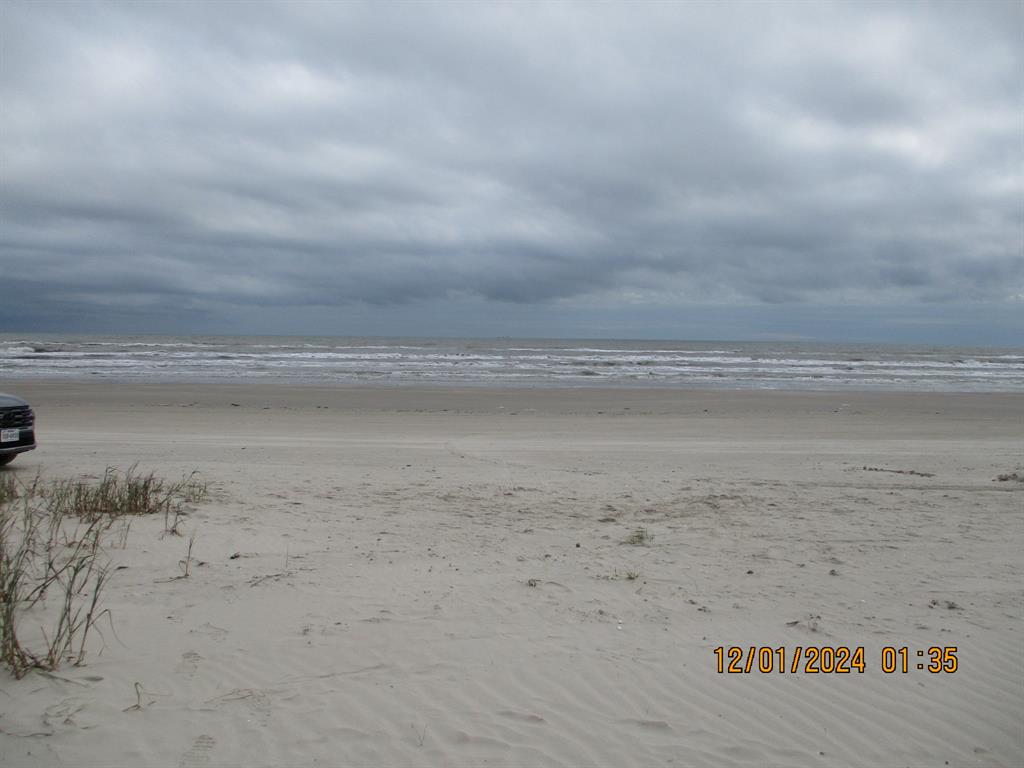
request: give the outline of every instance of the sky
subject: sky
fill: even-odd
[[[0,11],[0,331],[788,339],[1020,345],[1024,327],[1024,2],[796,3],[49,3],[3,1]]]

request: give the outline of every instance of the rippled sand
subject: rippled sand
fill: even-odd
[[[173,478],[198,468],[214,492],[184,523],[185,537],[161,536],[163,520],[137,520],[105,598],[115,624],[93,643],[87,664],[0,685],[0,754],[5,765],[709,765],[1019,765],[1023,754],[1024,666],[1021,655],[1024,566],[1024,483],[998,475],[1022,471],[1024,396],[566,390],[335,389],[275,386],[145,386],[27,383],[13,388],[37,407],[40,449],[4,469],[22,478],[91,474],[134,464]],[[864,674],[717,674],[714,648],[864,647]],[[950,675],[917,670],[917,650],[956,646],[959,668]],[[908,648],[910,671],[885,675],[880,668],[883,647]],[[188,579],[171,580],[194,531],[196,563]]]

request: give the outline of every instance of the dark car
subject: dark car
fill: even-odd
[[[0,466],[7,464],[13,460],[17,454],[36,448],[34,429],[34,414],[28,403],[14,396],[0,393]]]

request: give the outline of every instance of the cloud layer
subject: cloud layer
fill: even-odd
[[[1024,289],[1021,4],[966,4],[298,4],[4,4],[0,101],[3,105],[0,268],[13,300],[0,311],[0,324],[27,310],[42,318],[95,314],[131,318],[248,317],[267,308],[397,307],[426,302],[627,308],[721,304],[1023,304]]]

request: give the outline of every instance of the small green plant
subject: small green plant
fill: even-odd
[[[643,526],[636,529],[626,538],[625,543],[630,545],[639,546],[648,545],[653,542],[654,536],[647,531]]]
[[[185,559],[178,560],[178,565],[182,573],[176,576],[156,580],[161,583],[172,582],[190,578],[192,564],[196,561],[192,554],[196,536],[194,531],[189,540]]]
[[[177,490],[183,502],[190,503],[199,503],[206,500],[209,495],[208,483],[198,480],[198,471],[194,470],[178,484]]]
[[[195,540],[195,533],[193,533],[189,539],[186,558],[182,561],[179,561],[179,565],[183,570],[183,574],[182,578],[189,578],[191,569],[192,559],[192,552]]]
[[[627,571],[625,574],[625,579],[629,581],[634,581],[638,579],[641,573],[634,571]]]

